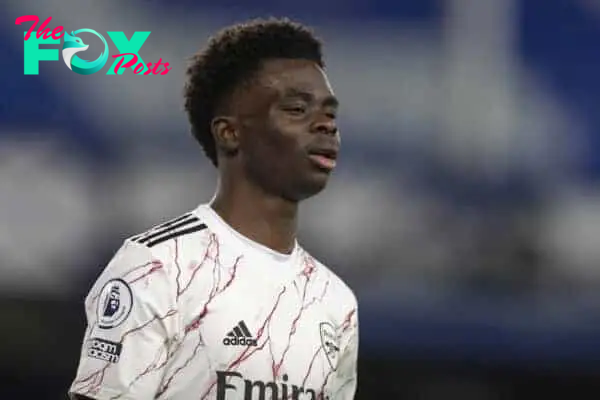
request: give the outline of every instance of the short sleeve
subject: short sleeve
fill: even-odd
[[[160,260],[153,258],[149,248],[127,240],[114,256],[93,286],[85,300],[85,308],[87,323],[76,376],[68,392],[83,395],[99,400],[118,399],[153,399],[160,382],[169,356],[170,345],[177,336],[179,326],[176,305],[176,292],[170,280],[167,267]]]
[[[336,371],[334,393],[333,399],[340,400],[353,400],[356,394],[357,382],[357,368],[359,341],[359,331],[357,307],[355,307],[347,316],[342,327],[342,352],[338,363],[338,367]]]

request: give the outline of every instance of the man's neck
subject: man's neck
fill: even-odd
[[[288,201],[278,197],[268,195],[259,189],[248,184],[229,184],[221,181],[211,206],[220,217],[234,229],[244,236],[277,252],[287,254],[291,253],[295,244],[297,229],[297,223],[298,203]]]

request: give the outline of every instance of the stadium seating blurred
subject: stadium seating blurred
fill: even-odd
[[[181,102],[186,61],[220,26],[258,16],[289,16],[314,26],[325,41],[329,75],[342,104],[343,157],[329,189],[302,208],[301,238],[307,248],[347,279],[360,301],[361,337],[359,399],[519,399],[539,395],[578,398],[581,391],[600,387],[594,376],[600,365],[600,114],[597,109],[600,99],[600,3],[596,0],[347,0],[291,2],[271,0],[234,1],[168,0],[3,0],[0,4],[0,52],[0,313],[3,327],[0,339],[0,398],[63,399],[75,369],[84,323],[82,297],[124,238],[211,199],[216,173],[192,140]],[[168,61],[173,68],[166,76],[77,75],[61,62],[41,62],[39,76],[23,74],[23,26],[14,25],[16,17],[33,13],[70,29],[90,28],[100,31],[152,31],[141,52],[145,59]]]

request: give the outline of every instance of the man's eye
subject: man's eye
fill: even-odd
[[[301,106],[288,106],[290,107],[285,107],[284,110],[291,113],[298,114],[304,113],[306,110],[306,108]]]

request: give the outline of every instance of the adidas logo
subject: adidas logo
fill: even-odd
[[[240,321],[226,336],[223,340],[223,344],[226,346],[257,346],[257,340],[253,338],[249,330],[244,321]]]

